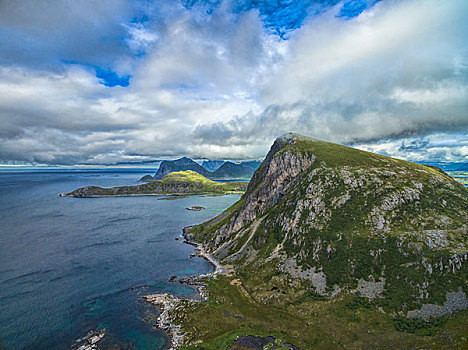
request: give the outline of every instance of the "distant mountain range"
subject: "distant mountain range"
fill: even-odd
[[[468,171],[468,162],[419,162],[420,164],[437,166],[447,172],[462,171]]]
[[[210,160],[204,161],[201,165],[189,158],[185,157],[179,159],[170,161],[168,160],[162,162],[159,168],[154,176],[148,175],[144,176],[140,181],[160,180],[166,175],[172,172],[191,170],[211,179],[250,179],[255,171],[260,165],[261,161],[250,161],[235,163],[228,161],[216,161]]]
[[[205,160],[202,162],[202,166],[209,171],[213,172],[214,171],[215,171],[225,163],[225,161],[219,160]]]

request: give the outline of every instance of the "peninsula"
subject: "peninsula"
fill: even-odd
[[[74,197],[92,197],[115,196],[155,195],[169,195],[180,196],[208,194],[213,195],[220,195],[236,193],[243,193],[247,187],[248,182],[244,181],[220,182],[213,181],[194,171],[188,170],[185,171],[173,172],[166,175],[160,180],[155,180],[142,184],[130,186],[124,186],[108,188],[104,188],[95,186],[86,186],[65,194],[61,194],[61,196]]]

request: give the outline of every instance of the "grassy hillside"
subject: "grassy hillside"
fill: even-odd
[[[159,180],[152,181],[144,184],[133,186],[125,186],[109,188],[104,188],[93,186],[89,186],[81,188],[66,194],[66,196],[81,197],[108,196],[145,195],[157,194],[158,195],[184,195],[207,194],[217,194],[240,193],[246,190],[247,182],[229,182],[221,183],[210,180],[194,171],[188,170],[187,171],[173,172],[168,174]]]
[[[274,336],[304,349],[339,348],[351,349],[400,348],[460,348],[467,346],[468,270],[468,190],[445,174],[433,168],[296,135],[288,135],[276,140],[265,160],[255,174],[240,201],[216,218],[191,230],[189,235],[205,244],[206,249],[228,267],[230,274],[208,282],[209,302],[192,306],[188,314],[179,318],[189,342],[203,340],[198,346],[207,349],[222,349],[238,335]]]

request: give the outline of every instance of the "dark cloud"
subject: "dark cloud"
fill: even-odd
[[[87,0],[65,1],[58,0],[42,1],[18,0],[17,1],[0,1],[0,28],[1,38],[0,63],[5,64],[39,67],[46,67],[50,70],[61,66],[56,64],[62,60],[97,65],[111,65],[116,61],[129,50],[122,43],[122,38],[128,34],[122,24],[129,22],[136,13],[135,9],[126,0],[113,0],[93,1]]]

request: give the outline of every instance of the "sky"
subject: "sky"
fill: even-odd
[[[407,160],[468,162],[468,1],[464,0],[295,0],[132,0],[47,0],[0,0],[0,164],[94,165],[149,162],[153,160],[186,156],[198,159],[262,159],[275,138],[286,132],[293,132]]]

